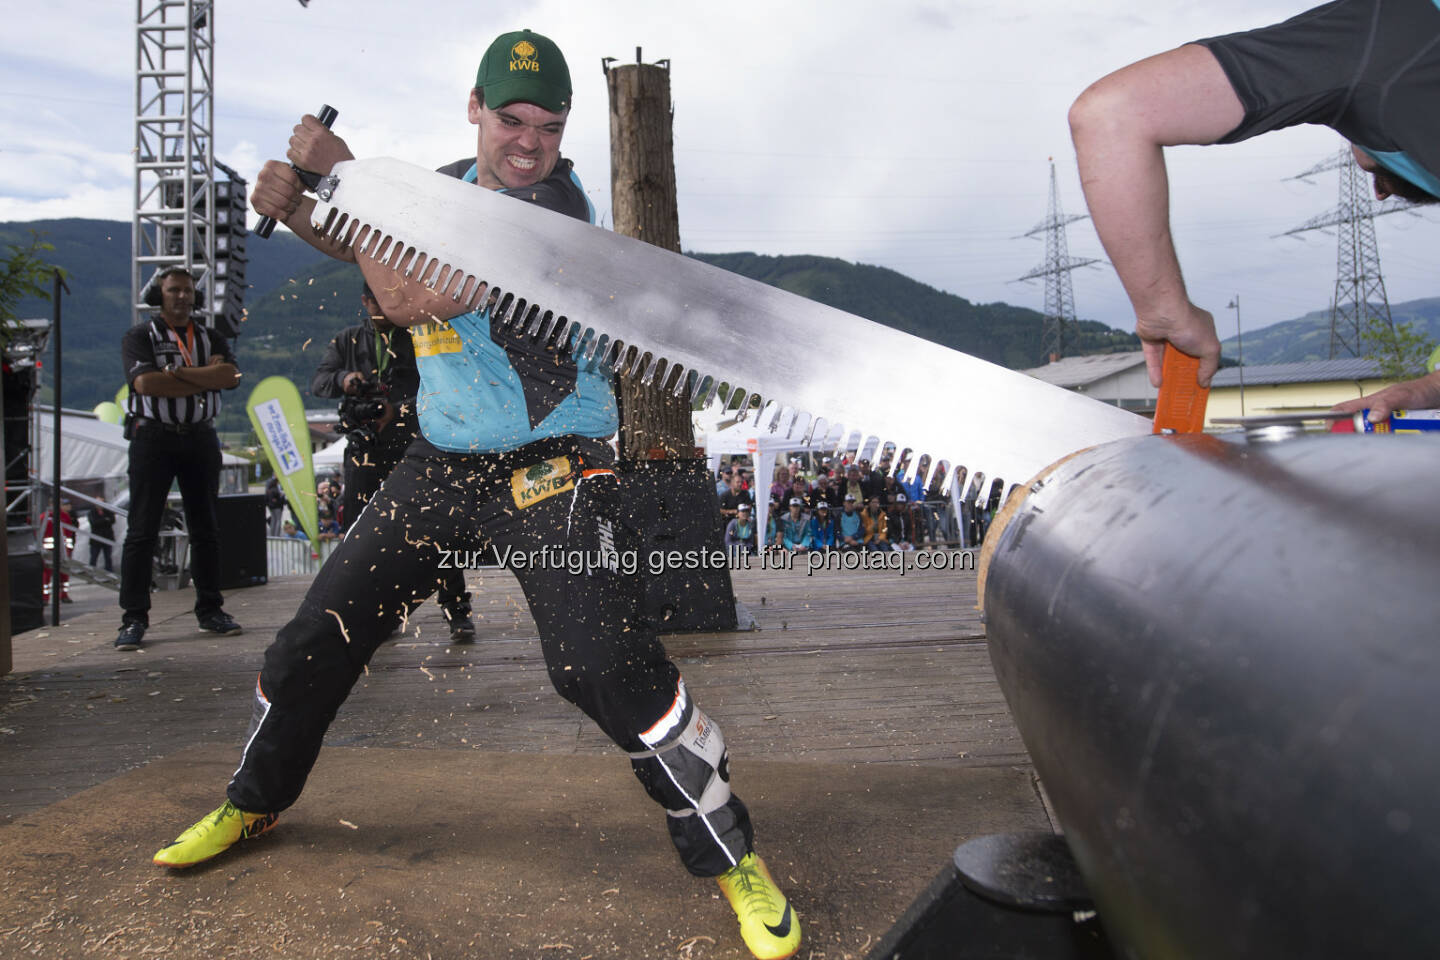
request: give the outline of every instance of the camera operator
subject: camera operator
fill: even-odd
[[[420,383],[410,332],[390,324],[367,284],[361,293],[361,323],[343,329],[331,341],[311,383],[311,392],[317,397],[340,398],[338,430],[347,437],[340,515],[343,529],[349,529],[418,432],[415,405]],[[451,642],[469,643],[475,636],[462,570],[454,569],[437,574],[440,604],[450,628]]]

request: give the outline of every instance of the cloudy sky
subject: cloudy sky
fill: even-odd
[[[1124,64],[1185,41],[1277,21],[1305,8],[1304,0],[1213,0],[1209,3],[1029,0],[974,2],[848,0],[688,4],[647,0],[548,0],[486,3],[421,0],[406,6],[369,0],[250,0],[217,4],[215,155],[252,181],[263,159],[280,155],[296,117],[327,101],[341,111],[337,128],[358,156],[387,155],[433,166],[474,152],[464,104],[479,56],[496,33],[525,26],[549,35],[566,51],[577,90],[564,147],[608,224],[608,114],[601,57],[671,61],[681,233],[686,250],[825,255],[885,266],[975,301],[1043,306],[1043,285],[1010,282],[1042,260],[1043,243],[1018,237],[1045,216],[1050,157],[1054,156],[1065,210],[1084,211],[1065,118],[1068,105],[1090,81]],[[9,20],[0,42],[0,221],[79,216],[129,220],[133,203],[134,3],[51,0]],[[1175,232],[1193,299],[1215,312],[1224,336],[1235,330],[1231,298],[1241,299],[1246,330],[1327,305],[1334,289],[1334,236],[1273,237],[1336,205],[1336,174],[1308,183],[1285,181],[1343,146],[1331,130],[1303,126],[1236,146],[1169,150]],[[1376,221],[1390,300],[1440,295],[1430,251],[1440,239],[1440,214],[1399,214]],[[1111,269],[1095,266],[1073,274],[1078,313],[1128,329],[1134,321]],[[1094,231],[1083,221],[1069,228],[1071,254],[1101,257]]]

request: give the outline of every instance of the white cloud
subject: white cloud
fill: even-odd
[[[103,188],[87,183],[79,183],[62,195],[36,199],[0,196],[0,221],[24,221],[78,217],[130,221],[133,207],[133,194],[130,186]]]

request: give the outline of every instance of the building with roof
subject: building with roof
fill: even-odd
[[[1218,372],[1212,382],[1207,411],[1207,428],[1211,427],[1213,418],[1288,413],[1324,412],[1339,402],[1371,393],[1385,387],[1378,364],[1372,359],[1350,357],[1339,359],[1224,368]]]
[[[1386,386],[1375,360],[1351,357],[1339,359],[1223,368],[1213,379],[1207,407],[1206,429],[1222,429],[1213,423],[1214,418],[1326,411],[1339,402],[1371,393]],[[1038,379],[1147,416],[1153,416],[1157,391],[1149,383],[1142,351],[1070,357],[1045,365],[1021,371]]]
[[[1150,384],[1142,350],[1114,353],[1066,357],[1042,366],[1020,371],[1040,380],[1140,414],[1153,415],[1157,392]]]

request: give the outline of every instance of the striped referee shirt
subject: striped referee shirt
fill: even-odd
[[[146,373],[160,372],[169,366],[206,366],[212,357],[219,356],[232,365],[236,362],[232,351],[221,337],[201,324],[192,322],[194,333],[194,354],[187,359],[188,344],[183,340],[184,333],[177,334],[158,315],[148,323],[131,327],[122,338],[122,351],[126,380],[130,387],[127,408],[131,415],[169,423],[196,424],[211,421],[221,408],[220,391],[208,390],[183,397],[162,397],[141,395],[134,388],[136,378]]]

